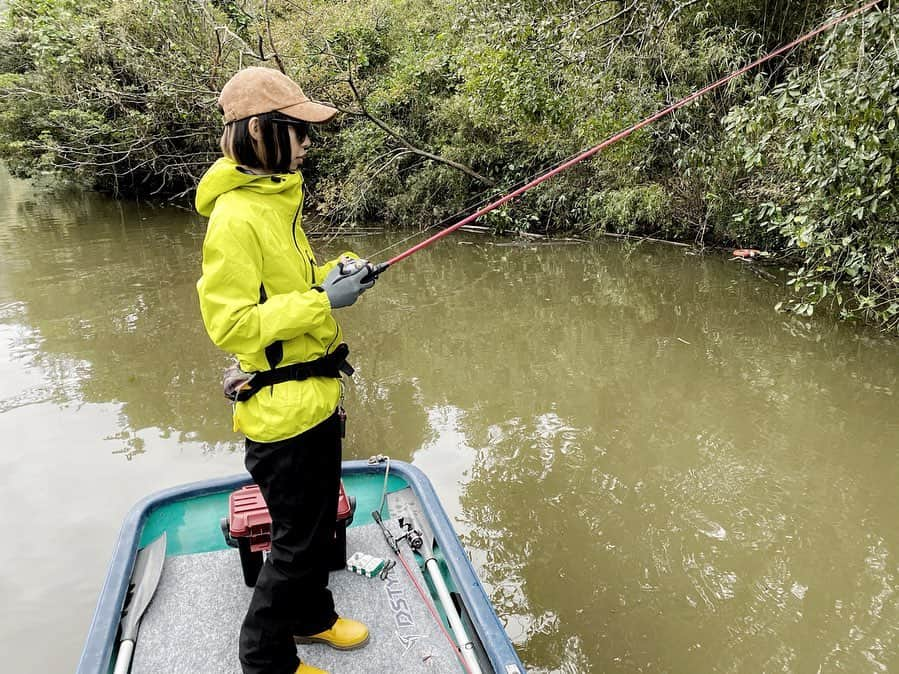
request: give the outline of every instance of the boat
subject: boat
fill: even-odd
[[[332,674],[447,672],[524,674],[525,670],[427,476],[413,465],[381,456],[365,461],[347,461],[342,464],[342,490],[355,508],[345,522],[345,547],[328,580],[338,611],[368,623],[372,640],[361,650],[341,653],[322,644],[298,645],[299,658]],[[170,488],[147,497],[134,506],[124,520],[77,669],[77,674],[163,674],[241,674],[237,653],[239,630],[263,553],[250,546],[250,537],[235,539],[236,516],[235,499],[253,488],[251,476],[244,474]],[[336,568],[349,556],[350,567]]]

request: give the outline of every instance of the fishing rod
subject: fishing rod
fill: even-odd
[[[450,593],[444,580],[437,560],[431,544],[421,532],[413,527],[412,523],[400,518],[400,528],[405,531],[404,536],[413,552],[419,553],[424,561],[424,566],[431,579],[454,635],[458,644],[458,650],[466,670],[470,674],[482,674],[474,649],[474,643],[468,634],[459,614],[454,605]]]
[[[379,511],[375,510],[371,514],[374,521],[378,524],[387,543],[404,568],[408,576],[448,642],[452,647],[467,674],[483,674],[474,651],[474,646],[463,625],[444,582],[437,562],[430,544],[426,543],[421,533],[413,528],[411,524],[403,525],[403,518],[400,519],[400,525],[404,532],[400,537],[395,538],[383,520]],[[418,582],[409,565],[400,551],[399,544],[400,540],[406,540],[413,552],[418,552],[426,557],[425,566],[437,591],[442,607],[456,638],[455,642],[445,628],[441,619],[429,600],[425,591]]]
[[[529,190],[624,139],[641,129],[672,113],[751,70],[785,53],[846,21],[871,9],[884,0],[873,0],[841,16],[834,18],[802,36],[678,101],[635,124],[613,135],[597,145],[560,164],[455,223],[384,262],[372,265],[371,270],[365,280],[376,277],[398,262],[429,246],[453,232],[520,196]]]

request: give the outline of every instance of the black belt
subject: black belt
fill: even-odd
[[[352,377],[354,370],[346,359],[349,353],[349,348],[345,343],[341,343],[333,352],[315,360],[274,368],[269,370],[256,372],[251,380],[228,398],[237,401],[245,401],[249,399],[264,387],[288,381],[296,381],[303,380],[313,377],[321,377],[340,378],[342,373]]]

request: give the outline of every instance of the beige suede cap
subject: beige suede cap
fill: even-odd
[[[264,113],[276,111],[297,119],[313,123],[323,123],[333,118],[338,111],[331,106],[310,100],[296,83],[278,70],[261,67],[249,67],[239,71],[224,85],[219,96],[218,103],[224,114],[224,122],[227,123]]]

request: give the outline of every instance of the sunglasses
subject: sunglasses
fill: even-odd
[[[306,121],[284,116],[273,117],[271,121],[277,124],[281,124],[294,127],[297,131],[297,135],[301,141],[308,136],[311,139],[313,135],[313,125]]]

